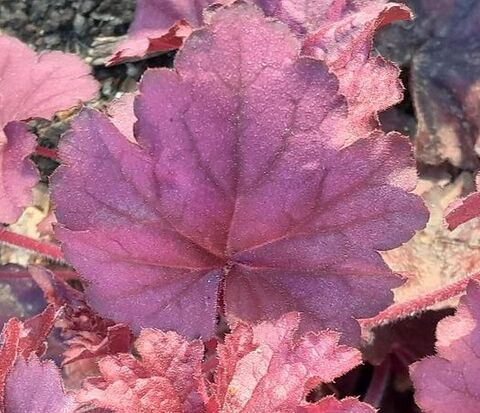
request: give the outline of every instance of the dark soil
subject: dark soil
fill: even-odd
[[[78,53],[85,57],[96,39],[104,37],[117,37],[125,34],[132,19],[135,7],[135,0],[0,0],[0,28],[9,34],[14,35],[38,50],[53,49]]]

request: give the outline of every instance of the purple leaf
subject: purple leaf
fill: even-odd
[[[34,355],[27,360],[20,357],[7,377],[5,388],[5,413],[68,413],[74,411],[74,403],[72,399],[65,394],[60,372],[53,362],[49,361],[42,362]]]
[[[54,195],[60,227],[57,232],[67,258],[90,284],[87,293],[93,307],[104,315],[128,324],[138,331],[142,327],[174,329],[186,335],[208,337],[213,333],[219,298],[224,298],[228,321],[277,319],[287,311],[304,312],[300,332],[330,328],[344,332],[343,341],[355,344],[360,336],[356,318],[371,317],[393,300],[390,289],[400,283],[383,262],[377,251],[397,247],[425,224],[428,215],[420,199],[408,193],[414,187],[416,176],[408,140],[397,134],[370,133],[350,145],[347,130],[353,127],[335,77],[319,61],[299,56],[300,44],[285,26],[264,18],[258,9],[239,3],[217,12],[210,26],[192,35],[176,58],[175,70],[152,70],[145,74],[135,106],[137,145],[128,141],[105,116],[87,109],[78,117],[62,145],[61,156],[65,162],[54,178]]]
[[[437,327],[437,355],[426,358],[413,364],[410,369],[415,389],[415,398],[418,404],[425,412],[440,413],[448,413],[458,410],[464,413],[477,413],[480,400],[480,383],[479,379],[480,363],[480,330],[479,326],[480,314],[480,285],[473,280],[468,286],[466,295],[462,298],[456,314],[440,321]]]

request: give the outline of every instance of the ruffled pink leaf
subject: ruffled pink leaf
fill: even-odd
[[[29,359],[19,358],[15,365],[8,375],[5,387],[5,413],[65,413],[74,412],[75,404],[71,397],[66,395],[64,390],[60,372],[53,362],[49,361],[42,362],[35,356],[31,356]]]
[[[294,412],[304,400],[307,392],[321,382],[330,382],[361,363],[361,355],[358,350],[338,344],[339,334],[329,331],[317,333],[308,333],[299,340],[293,339],[300,322],[298,314],[290,313],[273,323],[267,322],[254,326],[240,323],[226,339],[225,344],[219,346],[219,364],[215,377],[215,383],[212,387],[213,394],[209,402],[207,412],[254,412],[258,413],[279,412]]]
[[[26,120],[34,117],[49,118],[57,111],[67,109],[78,104],[82,101],[91,99],[97,93],[98,85],[91,75],[90,66],[80,60],[77,56],[56,51],[43,53],[38,55],[26,45],[14,38],[7,36],[0,36],[1,61],[0,78],[0,124],[3,128],[8,122],[16,120]]]
[[[448,228],[452,230],[472,219],[480,217],[480,192],[478,192],[480,188],[480,174],[477,174],[476,181],[477,192],[475,192],[462,199],[455,200],[449,205],[445,212],[445,220],[448,226]]]
[[[408,193],[415,185],[416,177],[409,141],[399,135],[374,132],[349,145],[351,122],[335,78],[321,62],[299,56],[300,44],[285,26],[265,19],[258,9],[240,3],[217,12],[210,26],[190,37],[176,59],[176,70],[152,70],[145,74],[135,106],[137,144],[128,141],[105,116],[87,109],[77,118],[62,144],[61,157],[66,163],[57,172],[53,182],[59,227],[57,233],[68,260],[89,283],[87,295],[94,309],[111,318],[128,324],[138,331],[143,326],[176,330],[190,337],[213,335],[219,295],[224,298],[228,321],[277,319],[290,310],[303,312],[301,332],[330,328],[344,332],[342,339],[352,344],[359,339],[359,327],[355,319],[371,317],[393,300],[390,289],[400,283],[383,262],[377,251],[398,246],[425,224],[427,213],[420,199]]]
[[[377,30],[394,21],[411,19],[411,13],[406,6],[381,0],[366,1],[358,0],[307,0],[255,0],[251,2],[262,8],[267,16],[272,16],[287,24],[292,31],[303,43],[303,53],[325,61],[331,70],[339,77],[341,93],[347,98],[351,115],[356,123],[356,130],[350,130],[353,140],[370,128],[378,126],[378,113],[399,102],[403,96],[403,88],[399,79],[399,70],[397,66],[379,56],[371,56],[373,37]],[[129,58],[139,58],[151,53],[179,48],[186,37],[191,34],[184,24],[185,19],[193,28],[200,27],[204,22],[201,9],[213,3],[227,5],[233,0],[211,0],[174,2],[170,0],[139,1],[128,40],[122,43],[110,61],[111,65]]]
[[[98,363],[102,377],[89,379],[84,383],[84,389],[79,395],[78,400],[82,403],[91,403],[96,406],[111,409],[118,413],[145,412],[163,411],[173,413],[192,412],[203,412],[203,403],[197,390],[201,375],[201,363],[203,356],[203,344],[199,341],[188,342],[177,334],[173,332],[164,332],[146,329],[142,331],[136,343],[136,347],[141,359],[139,360],[127,354],[105,357]]]
[[[338,400],[331,396],[330,396],[323,399],[315,404],[303,406],[297,409],[295,413],[375,413],[376,411],[373,407],[366,403],[361,402],[357,399],[353,398],[347,398],[342,400]]]
[[[375,0],[370,2],[354,1],[349,3],[336,18],[325,22],[315,32],[307,34],[303,47],[304,53],[325,61],[329,67],[339,78],[340,91],[347,99],[352,120],[357,126],[351,134],[355,135],[378,125],[378,113],[399,102],[403,97],[403,88],[399,79],[399,70],[397,66],[381,57],[371,55],[374,34],[380,28],[394,21],[401,20],[407,20],[412,17],[408,7],[394,3],[388,3],[383,0]]]
[[[14,121],[26,120],[35,117],[49,118],[56,112],[62,109],[67,109],[77,104],[82,100],[87,100],[93,97],[98,88],[97,82],[90,75],[90,67],[75,56],[57,52],[49,52],[38,55],[19,40],[8,36],[0,35],[0,114],[0,193],[0,222],[11,223],[17,220],[24,207],[30,203],[32,198],[32,189],[38,178],[37,172],[28,158],[35,148],[35,138],[23,124]]]
[[[426,412],[439,413],[449,413],[460,409],[464,413],[476,413],[480,404],[480,381],[478,377],[480,369],[480,285],[476,282],[471,282],[464,297],[462,297],[461,302],[456,314],[440,321],[437,327],[437,355],[425,358],[411,366],[411,374],[415,389],[415,398],[419,406]]]

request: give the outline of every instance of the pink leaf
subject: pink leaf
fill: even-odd
[[[471,282],[467,289],[467,293],[462,299],[459,307],[455,316],[448,317],[439,322],[437,329],[437,356],[428,357],[416,363],[411,366],[411,375],[416,389],[415,398],[420,407],[426,412],[439,413],[448,413],[459,409],[464,413],[477,413],[480,400],[480,382],[477,375],[480,370],[480,330],[479,326],[480,314],[480,285],[476,282]]]
[[[369,129],[378,126],[378,113],[401,101],[403,96],[403,88],[399,79],[399,70],[397,66],[379,56],[371,56],[373,37],[378,29],[396,20],[406,20],[412,18],[408,7],[394,3],[387,3],[383,0],[375,0],[370,2],[354,1],[344,8],[341,14],[317,27],[318,29],[308,35],[304,42],[303,49],[305,53],[325,61],[329,67],[339,77],[340,91],[347,98],[350,114],[357,126],[356,130],[351,132],[355,137],[358,133]]]
[[[375,413],[376,411],[373,407],[365,403],[363,403],[354,398],[347,398],[342,400],[338,400],[331,396],[330,396],[323,399],[316,404],[303,406],[297,409],[295,413]]]
[[[83,403],[92,403],[96,406],[111,409],[118,413],[138,413],[159,411],[173,413],[187,412],[191,413],[203,411],[200,396],[196,391],[201,375],[201,361],[203,357],[203,344],[199,341],[188,342],[174,332],[165,333],[160,331],[146,329],[141,332],[135,345],[142,360],[138,360],[127,354],[120,354],[116,356],[107,356],[98,363],[103,377],[88,379],[85,383],[85,389],[79,394],[79,401]]]
[[[17,220],[24,207],[30,203],[32,198],[32,189],[38,178],[36,171],[28,158],[35,148],[35,138],[22,123],[12,121],[26,120],[35,117],[49,118],[57,111],[68,108],[93,97],[99,87],[96,82],[90,75],[90,67],[75,56],[57,52],[50,52],[39,55],[15,38],[0,35],[0,109],[0,162],[2,166],[0,170],[0,222],[11,223]]]
[[[55,51],[43,53],[38,55],[19,40],[6,36],[0,36],[1,61],[0,78],[0,89],[2,93],[0,97],[0,124],[3,128],[9,121],[30,119],[34,117],[49,118],[57,111],[69,108],[78,104],[83,100],[88,100],[95,96],[98,89],[98,84],[90,74],[90,66],[82,62],[77,56]]]
[[[38,175],[29,157],[32,153],[35,147],[35,136],[29,132],[26,125],[21,122],[9,122],[0,133],[0,161],[1,165],[0,174],[0,222],[7,223],[15,222],[23,210],[32,200],[32,190],[38,179]]]
[[[10,319],[3,327],[1,338],[0,353],[0,411],[4,412],[5,399],[5,386],[8,378],[16,362],[20,359],[35,354],[42,355],[45,350],[45,341],[53,325],[53,320],[55,316],[55,312],[53,306],[48,306],[43,312],[34,317],[22,322],[14,318]],[[11,412],[16,413],[16,411]]]
[[[294,412],[310,390],[321,382],[330,382],[361,363],[361,356],[358,350],[338,344],[339,334],[329,331],[307,334],[299,340],[293,340],[300,321],[298,314],[290,313],[274,323],[266,322],[253,327],[242,323],[237,326],[219,349],[219,366],[215,376],[216,384],[212,386],[214,393],[207,410],[211,412],[254,412],[258,413],[277,412]]]
[[[60,372],[53,362],[49,361],[41,362],[36,356],[32,356],[26,360],[22,358],[19,359],[7,377],[5,389],[5,413],[38,413],[42,412],[55,413],[68,413],[74,411],[74,404],[73,399],[65,394]]]
[[[189,38],[176,60],[176,70],[152,70],[145,74],[135,106],[137,145],[128,141],[102,114],[85,110],[73,124],[73,129],[65,138],[60,153],[65,163],[56,174],[53,185],[59,226],[57,233],[68,260],[90,284],[86,293],[94,309],[137,330],[144,326],[176,330],[190,337],[213,335],[219,295],[224,298],[228,321],[275,319],[292,310],[304,313],[300,332],[330,328],[344,332],[343,340],[354,344],[360,336],[356,318],[370,317],[392,302],[391,288],[400,284],[376,252],[401,245],[426,223],[427,213],[420,199],[408,193],[415,185],[416,177],[409,141],[397,134],[370,133],[351,145],[346,130],[352,127],[336,80],[322,63],[299,55],[300,44],[284,26],[264,18],[257,9],[240,3],[217,12],[211,25]]]

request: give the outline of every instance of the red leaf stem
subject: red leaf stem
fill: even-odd
[[[381,325],[390,323],[416,314],[423,311],[436,304],[464,293],[470,280],[480,280],[480,273],[475,273],[456,282],[436,290],[430,293],[416,299],[402,303],[392,305],[385,310],[381,312],[376,316],[368,319],[359,320],[360,324],[365,328],[372,328]]]
[[[56,149],[48,148],[38,145],[35,149],[34,155],[38,155],[47,158],[58,161],[58,153]]]
[[[386,389],[390,380],[391,374],[391,361],[388,356],[383,363],[378,366],[374,367],[373,375],[366,394],[363,401],[366,403],[371,404],[374,408],[379,408],[384,395]]]
[[[48,242],[40,241],[31,238],[23,235],[14,233],[2,228],[0,231],[0,243],[6,244],[12,246],[21,248],[35,253],[45,257],[59,262],[63,262],[64,258],[61,248],[56,245]]]

